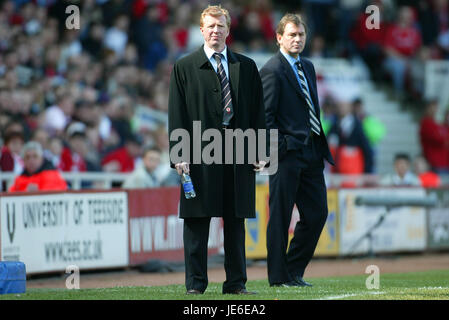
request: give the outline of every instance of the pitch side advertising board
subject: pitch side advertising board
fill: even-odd
[[[97,193],[57,193],[53,194],[4,196],[0,197],[1,260],[10,261],[24,261],[28,273],[35,273],[55,271],[65,271],[67,266],[75,265],[82,269],[118,267],[127,266],[128,262],[128,248],[127,244],[128,230],[127,194],[123,192],[102,192]]]
[[[179,207],[180,191],[179,187],[171,187],[167,188],[128,190],[129,218],[129,259],[130,265],[136,265],[146,263],[148,260],[157,259],[168,261],[184,261],[183,240],[183,219],[179,219]],[[208,244],[210,255],[218,253],[223,246],[223,230],[221,218],[212,218],[210,223],[209,240]]]
[[[268,185],[256,185],[256,217],[251,219],[245,219],[245,228],[246,232],[245,247],[247,258],[257,259],[258,258],[265,258],[267,254],[266,243],[266,231],[269,215],[269,192]]]
[[[267,254],[266,243],[266,233],[269,216],[269,190],[268,185],[256,185],[256,218],[252,219],[246,219],[246,254],[247,258],[259,259],[266,258]],[[327,256],[338,255],[339,249],[338,208],[338,190],[334,189],[330,189],[327,193],[328,205],[328,217],[318,242],[314,255],[317,256]],[[294,229],[300,218],[298,210],[295,205],[292,213],[292,217],[289,229],[289,241],[293,237]]]
[[[371,227],[378,223],[380,217],[386,210],[384,206],[374,206],[356,205],[355,201],[357,197],[362,195],[379,196],[379,197],[386,196],[425,197],[426,193],[424,189],[418,188],[387,188],[383,189],[343,189],[339,190],[340,235],[340,254],[359,254],[368,253],[369,247],[369,241],[366,237],[359,241]],[[372,233],[372,243],[374,252],[416,251],[420,251],[426,248],[426,208],[403,206],[405,207],[392,208],[386,216],[383,221]]]
[[[449,189],[447,188],[445,189],[427,189],[428,195],[436,195],[438,202],[437,206],[428,210],[428,219],[427,223],[428,227],[428,237],[427,241],[429,249],[449,249]]]

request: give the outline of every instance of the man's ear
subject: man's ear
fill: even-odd
[[[276,34],[277,43],[280,45],[282,39],[282,35],[281,35],[277,33]]]

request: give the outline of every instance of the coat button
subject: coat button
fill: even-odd
[[[218,89],[216,88],[213,89],[214,92],[218,92]]]

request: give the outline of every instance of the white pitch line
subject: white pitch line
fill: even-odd
[[[357,296],[359,294],[342,294],[344,295],[330,296],[317,299],[320,300],[334,300],[341,299],[353,296]]]
[[[342,299],[344,298],[356,296],[368,294],[375,295],[383,294],[386,292],[379,292],[375,291],[377,292],[370,292],[351,294],[346,294],[334,296],[330,296],[317,299],[320,300],[333,300]]]

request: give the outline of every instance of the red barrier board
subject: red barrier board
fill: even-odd
[[[172,188],[142,189],[128,190],[129,230],[129,265],[135,265],[142,264],[152,259],[158,259],[168,261],[184,261],[183,242],[183,220],[178,217],[180,190],[178,186]],[[209,254],[214,254],[218,253],[218,249],[222,247],[222,226],[221,219],[211,219],[211,225],[209,243]]]

